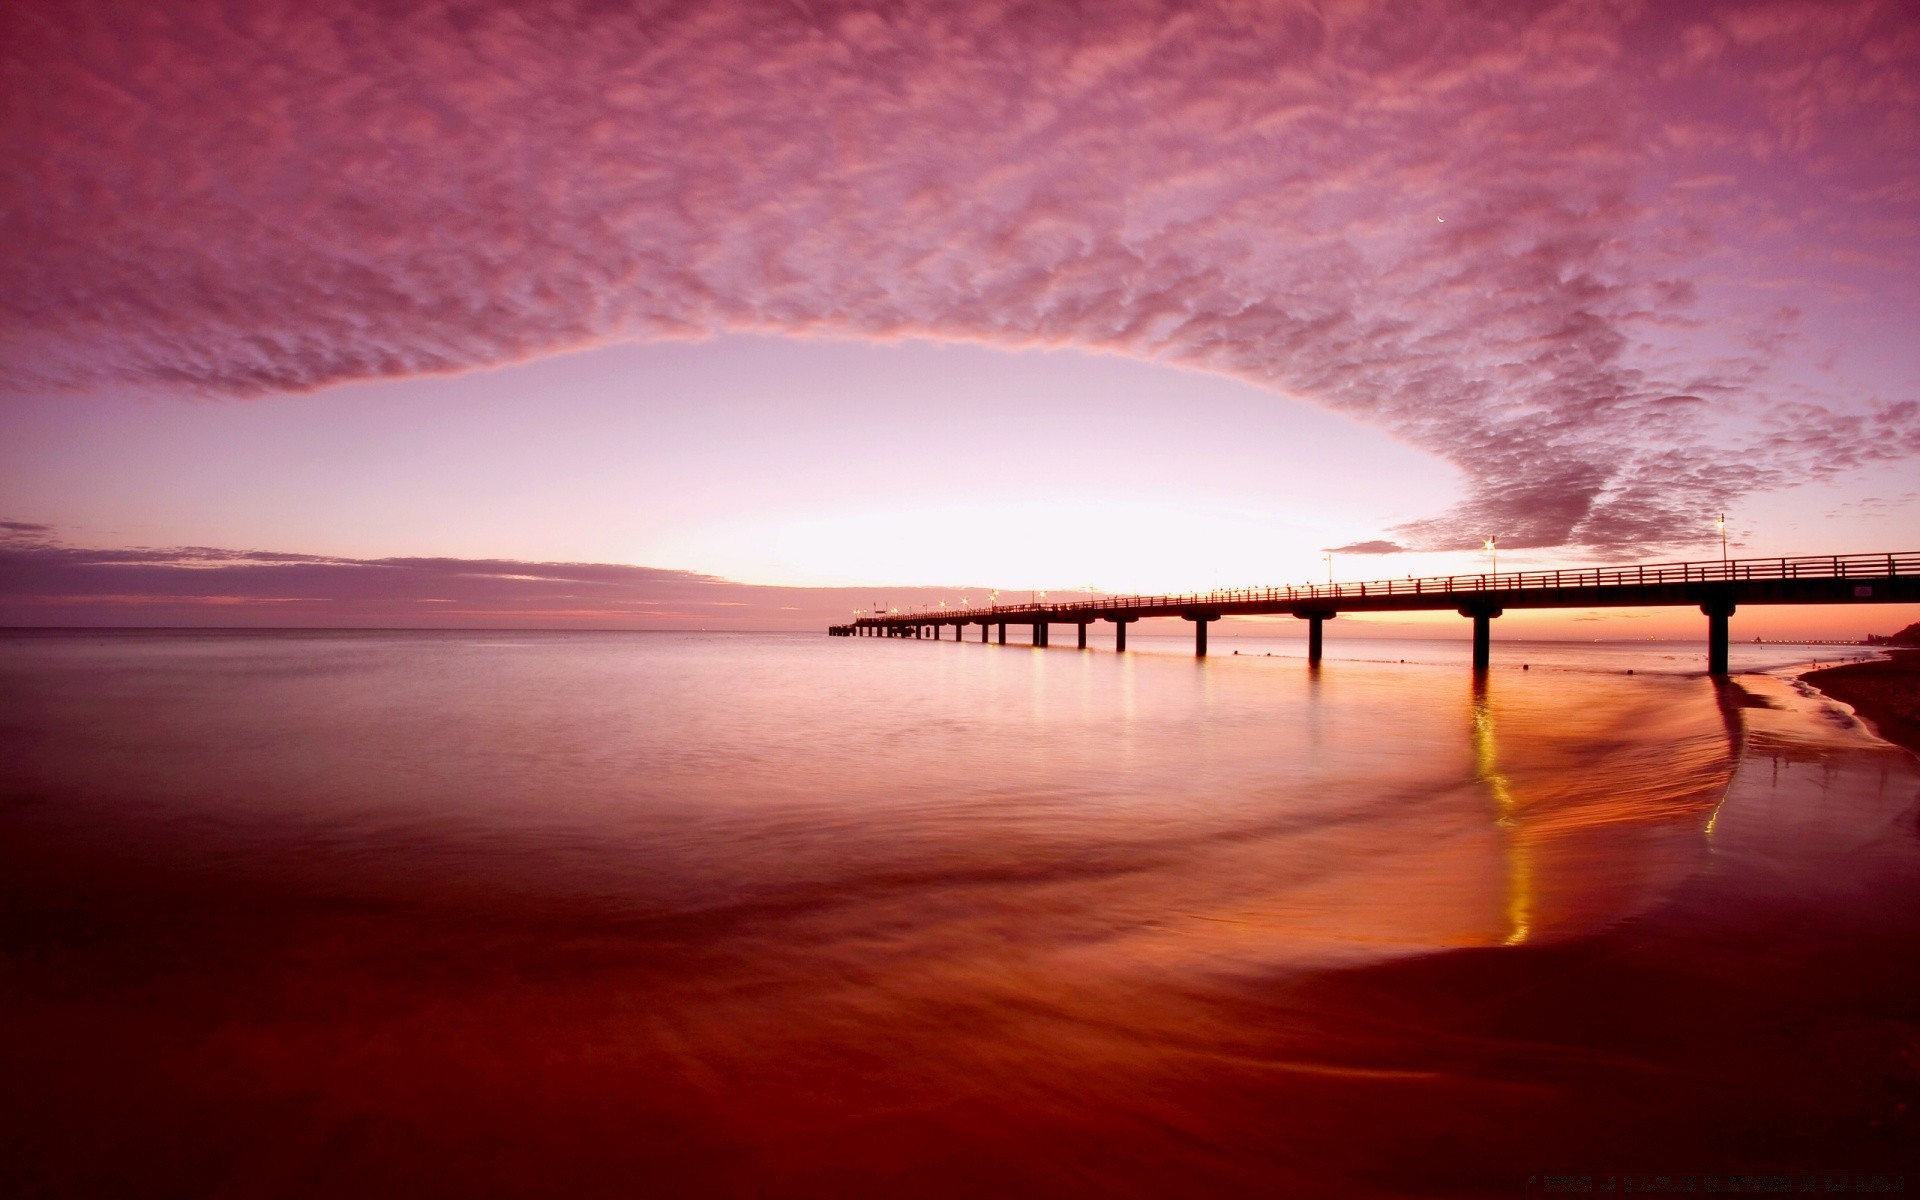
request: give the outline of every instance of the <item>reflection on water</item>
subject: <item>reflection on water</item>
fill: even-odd
[[[1,1060],[50,1099],[19,1119],[39,1162],[87,1154],[102,1132],[77,1116],[112,1095],[111,1138],[127,1155],[245,1195],[331,1169],[341,1188],[403,1178],[428,1190],[631,1194],[635,1178],[670,1191],[975,1192],[1178,1192],[1169,1182],[1305,1187],[1358,1168],[1378,1135],[1296,1095],[1246,1100],[1252,1079],[1437,1080],[1354,1013],[1329,1024],[1246,1004],[1324,973],[1469,947],[1520,955],[1648,912],[1701,866],[1706,823],[1731,769],[1723,713],[1706,679],[1502,671],[1475,686],[1461,664],[1300,662],[781,636],[332,634],[15,637],[1,643],[0,942],[10,979]]]
[[[1506,912],[1509,930],[1503,941],[1507,946],[1525,942],[1530,931],[1533,902],[1532,854],[1517,816],[1517,805],[1509,780],[1499,769],[1494,717],[1488,694],[1488,677],[1477,672],[1473,679],[1473,738],[1476,767],[1479,778],[1486,783],[1497,814],[1497,823],[1506,832],[1508,881]]]

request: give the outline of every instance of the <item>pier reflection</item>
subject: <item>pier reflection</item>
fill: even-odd
[[[1505,917],[1508,929],[1503,944],[1514,945],[1526,941],[1531,933],[1534,905],[1534,857],[1512,782],[1500,767],[1495,715],[1487,675],[1475,674],[1472,686],[1472,744],[1476,776],[1486,787],[1496,813],[1496,823],[1503,833],[1506,866]]]

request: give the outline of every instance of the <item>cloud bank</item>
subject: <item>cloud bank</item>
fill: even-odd
[[[1407,548],[1398,543],[1387,540],[1375,539],[1326,548],[1326,552],[1336,554],[1381,555],[1404,553]]]
[[[1469,493],[1460,507],[1392,532],[1413,549],[1566,545],[1613,551],[1698,539],[1698,516],[1748,493],[1920,454],[1920,407],[1911,396],[1812,386],[1799,377],[1806,306],[1897,291],[1920,243],[1920,38],[1903,4],[1386,3],[1013,2],[855,4],[818,0],[502,3],[72,0],[10,7],[0,19],[6,183],[0,214],[0,357],[7,387],[38,395],[107,383],[219,396],[310,390],[349,380],[466,370],[609,340],[700,336],[719,330],[1089,346],[1230,374],[1379,425],[1463,468]]]
[[[743,584],[691,572],[613,564],[431,558],[358,559],[280,552],[199,547],[99,549],[69,545],[45,526],[0,521],[0,626],[74,626],[512,628],[779,630],[818,631],[878,602],[908,610],[920,604],[959,603],[963,589],[786,588]],[[973,589],[973,599],[985,598],[987,589]]]

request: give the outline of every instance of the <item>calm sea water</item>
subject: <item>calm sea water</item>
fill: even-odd
[[[1633,921],[1703,871],[1742,735],[1737,699],[1700,675],[1697,646],[1497,643],[1497,670],[1476,683],[1462,642],[1347,641],[1309,673],[1297,640],[1224,640],[1200,663],[1184,639],[1138,638],[1138,653],[781,635],[358,633],[19,634],[0,639],[0,830],[9,1062],[42,1096],[12,1127],[33,1187],[112,1188],[137,1173],[147,1194],[533,1194],[1178,1191],[1354,1176],[1355,1128],[1325,1160],[1228,1144],[1190,1089],[1216,1066],[1396,1079],[1392,1054],[1334,1068],[1310,1059],[1354,1033],[1320,1026],[1275,1053],[1273,1017],[1235,1008],[1255,989],[1461,948],[1554,947]],[[1736,670],[1858,655],[1852,648],[1739,647]]]

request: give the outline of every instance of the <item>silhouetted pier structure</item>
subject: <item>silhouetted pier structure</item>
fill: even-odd
[[[1435,576],[1353,583],[1236,589],[1186,595],[1121,596],[910,613],[873,614],[829,629],[834,636],[940,637],[949,626],[958,642],[968,627],[978,626],[983,645],[993,631],[1004,646],[1008,625],[1030,626],[1032,647],[1048,647],[1050,626],[1074,625],[1079,649],[1088,648],[1088,626],[1101,621],[1115,625],[1115,650],[1126,650],[1127,625],[1145,618],[1176,618],[1194,623],[1196,655],[1206,656],[1209,624],[1229,616],[1291,615],[1307,622],[1309,664],[1322,660],[1324,623],[1344,612],[1455,611],[1473,622],[1473,668],[1487,671],[1491,657],[1491,622],[1508,610],[1540,609],[1697,606],[1707,618],[1709,674],[1728,674],[1729,620],[1741,605],[1779,605],[1920,603],[1920,552],[1657,563],[1651,565]]]

